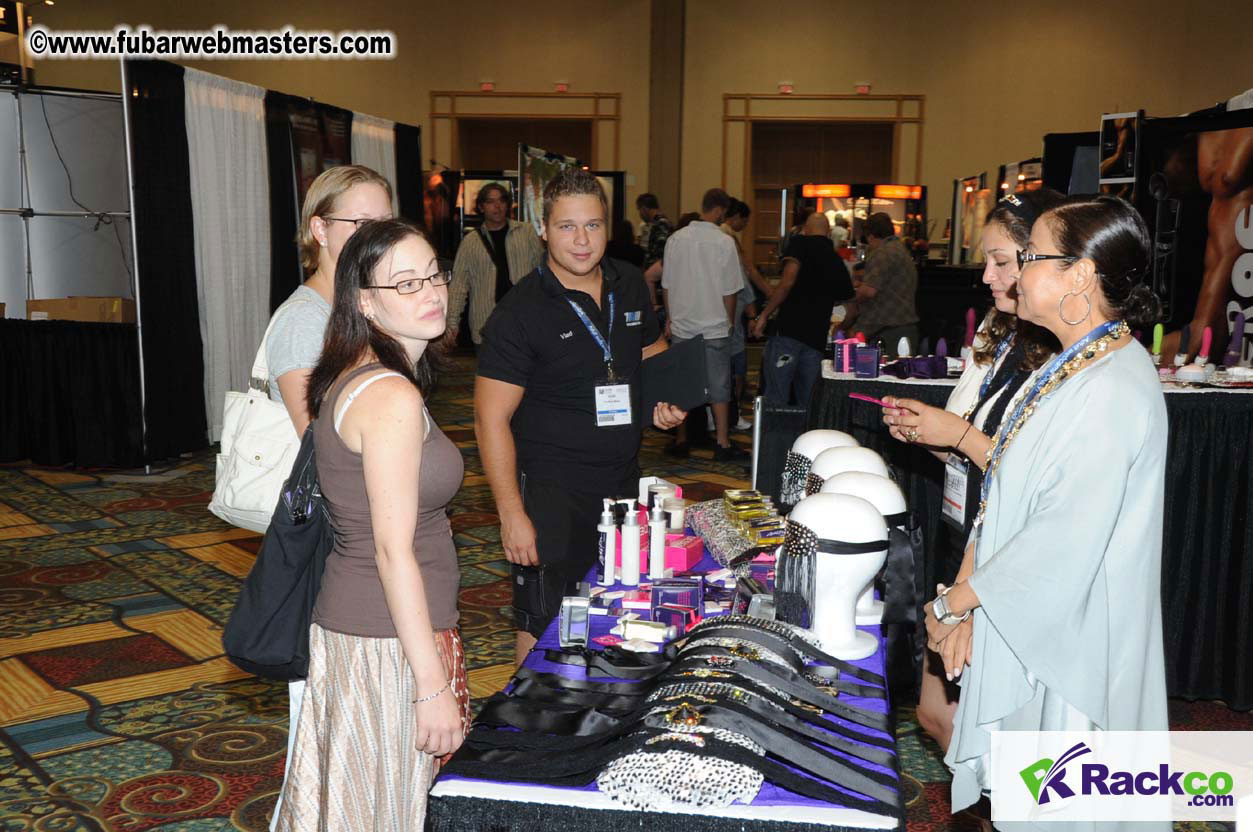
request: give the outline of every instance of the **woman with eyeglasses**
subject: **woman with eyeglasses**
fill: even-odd
[[[344,244],[364,221],[392,217],[392,190],[388,181],[372,169],[357,164],[328,168],[311,183],[303,204],[300,229],[297,240],[302,268],[307,278],[273,314],[266,346],[269,398],[285,406],[298,436],[303,434],[311,419],[305,405],[308,377],[320,355],[331,310],[336,261]],[[296,731],[305,680],[289,681],[288,757]],[[280,808],[277,804],[272,816],[276,820]]]
[[[1132,328],[1151,326],[1161,308],[1145,283],[1151,244],[1145,224],[1132,206],[1116,196],[1070,197],[1035,221],[1018,280],[1018,316],[1053,333],[1062,350],[1039,371],[1008,411],[989,451],[972,534],[973,570],[924,607],[929,646],[941,654],[948,675],[967,665],[946,762],[953,771],[953,810],[974,804],[990,787],[990,731],[1151,731],[1168,729],[1160,595],[1167,418],[1161,386],[1148,353],[1131,335]],[[970,637],[961,635],[965,622],[974,622]]]
[[[336,533],[313,612],[308,683],[278,823],[279,830],[422,830],[428,792],[438,760],[458,748],[470,723],[463,650],[457,628],[458,564],[446,508],[462,483],[461,453],[434,422],[425,406],[443,350],[450,274],[419,230],[402,220],[366,222],[345,244],[337,265],[333,308],[322,354],[309,379],[307,405],[312,416],[318,475]]]
[[[1057,340],[1048,330],[1016,317],[1017,303],[1018,257],[1028,244],[1033,223],[1044,211],[1060,202],[1062,195],[1048,188],[1006,195],[987,215],[981,242],[985,265],[983,281],[991,290],[993,305],[975,337],[973,360],[969,362],[943,409],[905,398],[885,398],[892,407],[884,409],[884,420],[893,438],[927,447],[945,466],[946,499],[935,548],[941,560],[926,570],[947,585],[967,577],[973,567],[972,559],[964,558],[985,462],[985,454],[1002,421],[1007,408],[1033,373],[1057,352]],[[938,654],[924,654],[917,710],[918,724],[947,751],[959,689],[952,679],[946,679]]]

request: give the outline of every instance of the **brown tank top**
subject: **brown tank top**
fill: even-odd
[[[368,375],[386,369],[376,362],[347,373],[329,390],[313,429],[319,479],[335,528],[335,544],[327,561],[312,620],[327,630],[364,637],[396,637],[374,557],[376,553],[361,454],[349,450],[334,426],[341,392],[351,384],[355,389]],[[423,443],[419,475],[419,514],[413,547],[420,569],[432,626],[436,630],[456,627],[459,568],[446,508],[460,486],[464,471],[460,452],[428,415],[429,431]]]

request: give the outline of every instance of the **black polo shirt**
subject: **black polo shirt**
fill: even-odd
[[[574,490],[596,490],[606,482],[620,483],[635,467],[643,426],[651,422],[651,414],[641,414],[640,368],[643,348],[659,339],[660,330],[641,271],[626,262],[606,258],[600,263],[603,276],[600,308],[587,293],[565,289],[545,263],[521,279],[497,305],[484,327],[476,374],[526,388],[511,423],[520,468],[534,481],[568,485]],[[569,303],[577,303],[610,344],[616,378],[629,380],[632,388],[632,424],[613,427],[596,426],[594,386],[606,377],[603,351]],[[609,321],[609,293],[614,295],[615,315],[610,335]]]

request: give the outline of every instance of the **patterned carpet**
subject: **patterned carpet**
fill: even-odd
[[[204,452],[156,474],[0,466],[0,830],[7,832],[264,830],[281,781],[287,729],[286,687],[247,676],[223,659],[219,637],[242,578],[251,566],[261,538],[223,524],[204,510],[213,486],[213,456]],[[472,431],[472,359],[461,357],[431,402],[436,418],[465,456],[467,475],[451,516],[462,567],[461,611],[472,697],[482,701],[511,675],[512,634],[507,616],[509,593],[494,506],[478,458]],[[934,746],[922,737],[909,707],[896,711],[911,831],[976,828],[973,820],[948,816],[947,773]],[[689,459],[675,460],[660,453],[669,437],[650,431],[640,460],[645,471],[668,476],[699,500],[745,483],[745,465],[714,463],[709,450],[695,449]],[[1249,730],[1253,720],[1214,703],[1172,703],[1172,723],[1181,728]]]

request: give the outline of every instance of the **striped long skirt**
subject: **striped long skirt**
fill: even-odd
[[[398,638],[366,638],[328,631],[315,624],[310,629],[309,676],[278,819],[277,832],[406,832],[423,829],[429,788],[440,761],[416,749],[415,683]],[[462,711],[463,728],[468,732],[470,720],[464,653],[457,629],[436,631],[436,644],[443,666]]]

